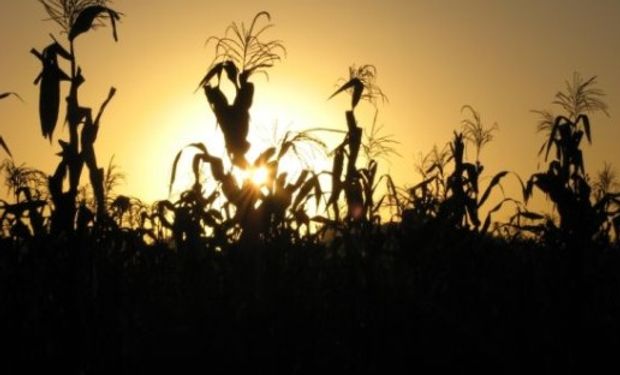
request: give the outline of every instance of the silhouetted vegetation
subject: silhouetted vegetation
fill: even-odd
[[[149,203],[114,192],[124,176],[111,159],[106,170],[99,166],[94,147],[104,111],[116,92],[112,87],[96,114],[79,102],[79,89],[85,82],[73,43],[78,36],[109,21],[117,38],[116,23],[122,16],[103,0],[41,0],[50,18],[60,26],[66,40],[53,39],[41,52],[31,49],[43,66],[35,82],[40,86],[40,125],[43,136],[52,141],[59,120],[61,96],[66,95],[65,120],[70,140],[59,140],[61,161],[50,175],[7,158],[0,167],[9,198],[0,202],[0,318],[10,373],[60,370],[66,373],[134,373],[239,370],[292,373],[375,373],[401,370],[469,370],[520,373],[531,369],[559,372],[595,371],[612,365],[620,343],[620,194],[612,167],[606,164],[593,182],[587,176],[581,144],[583,137],[592,142],[591,112],[608,112],[594,78],[584,81],[577,74],[555,98],[563,114],[537,110],[546,139],[540,151],[548,165],[547,170],[534,173],[522,183],[523,199],[503,196],[502,181],[515,173],[504,169],[483,180],[482,148],[491,141],[498,125],[487,126],[474,106],[465,105],[462,126],[444,148],[434,147],[416,166],[422,182],[401,189],[390,175],[378,176],[379,161],[394,154],[395,138],[381,134],[376,117],[367,125],[354,114],[359,105],[377,106],[385,100],[374,65],[353,66],[332,97],[348,91],[352,106],[346,110],[342,143],[329,152],[332,169],[318,172],[305,168],[295,176],[283,168],[283,157],[297,154],[304,143],[327,150],[316,129],[286,133],[283,139],[248,161],[250,116],[254,95],[260,95],[252,80],[269,71],[286,53],[282,41],[265,39],[272,26],[269,12],[258,13],[249,26],[232,24],[222,37],[213,37],[215,57],[200,84],[224,137],[226,155],[215,155],[209,144],[193,143],[180,150],[172,162],[171,190],[184,153],[192,152],[193,183],[176,198]],[[551,199],[557,220],[525,205],[536,189]],[[225,79],[234,86],[234,97],[228,98],[219,86]],[[513,214],[507,223],[492,220],[499,210]],[[88,169],[88,187],[79,188],[84,166]],[[0,137],[0,144],[10,157],[9,149]]]

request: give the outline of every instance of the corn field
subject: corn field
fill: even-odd
[[[538,129],[544,136],[539,156],[547,167],[526,177],[509,170],[485,171],[482,151],[500,128],[485,124],[478,109],[465,104],[462,123],[444,147],[436,146],[411,169],[422,181],[413,186],[401,186],[391,175],[379,175],[379,164],[394,154],[396,141],[373,122],[355,115],[360,106],[380,107],[387,97],[380,87],[378,68],[371,64],[352,66],[332,96],[351,95],[350,107],[344,108],[339,145],[329,150],[317,129],[288,133],[278,142],[249,159],[252,99],[262,94],[254,82],[285,59],[285,44],[268,36],[274,31],[270,13],[260,12],[248,23],[232,23],[222,35],[208,39],[214,56],[203,77],[195,77],[225,141],[225,154],[215,154],[211,144],[192,142],[171,157],[170,189],[175,182],[180,168],[192,170],[193,182],[177,198],[149,202],[115,192],[124,177],[113,160],[101,164],[95,148],[98,132],[120,124],[104,124],[106,107],[113,106],[116,89],[111,86],[94,108],[79,100],[80,89],[87,84],[74,41],[97,26],[111,27],[113,39],[122,38],[121,13],[111,8],[108,0],[39,1],[64,32],[30,53],[42,66],[36,79],[41,136],[57,144],[57,168],[45,172],[14,161],[9,139],[0,138],[1,171],[8,198],[0,202],[0,322],[7,373],[27,373],[52,369],[75,374],[212,371],[233,369],[289,373],[376,373],[403,370],[469,370],[517,373],[532,370],[577,373],[616,366],[615,356],[620,346],[620,189],[611,164],[595,175],[587,174],[582,144],[593,140],[592,113],[609,111],[595,77],[584,79],[577,73],[553,99],[554,111],[539,111]],[[285,157],[303,158],[303,147],[310,145],[328,155],[332,169],[318,172],[305,167],[294,176],[282,164]],[[554,217],[527,207],[534,194],[541,194],[553,202]],[[521,185],[521,196],[504,196],[502,184],[511,179]],[[0,93],[3,106],[21,105],[18,93]],[[59,121],[68,129],[69,139],[57,139]],[[223,92],[222,82],[235,88],[232,100]],[[500,212],[509,219],[497,221]]]

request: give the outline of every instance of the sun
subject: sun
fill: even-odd
[[[256,167],[258,168],[253,168],[249,169],[247,173],[247,177],[251,180],[253,184],[257,186],[261,186],[268,182],[268,172],[266,168],[264,167]]]

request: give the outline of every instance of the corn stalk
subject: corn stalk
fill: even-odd
[[[77,212],[76,201],[80,179],[84,165],[88,168],[90,181],[96,201],[97,218],[101,220],[105,215],[104,169],[98,166],[94,145],[98,135],[101,117],[106,107],[117,91],[112,87],[95,116],[92,109],[81,105],[79,101],[79,88],[86,81],[76,59],[74,44],[77,37],[101,24],[102,20],[109,19],[113,28],[113,34],[116,41],[116,23],[120,18],[120,14],[105,6],[106,0],[92,1],[67,0],[49,1],[40,0],[50,17],[61,26],[69,44],[68,52],[52,35],[53,42],[40,52],[33,48],[30,52],[42,62],[42,70],[34,83],[40,85],[39,110],[42,134],[51,141],[57,124],[60,105],[61,83],[69,80],[69,92],[66,98],[66,121],[69,131],[69,142],[59,140],[61,160],[54,173],[49,178],[49,188],[54,206],[51,223],[51,232],[56,233],[73,231]],[[66,74],[60,66],[59,57],[70,63],[70,74]],[[63,181],[68,178],[69,184],[68,190],[63,189]]]

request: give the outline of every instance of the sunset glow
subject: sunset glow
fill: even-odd
[[[617,89],[620,85],[617,63],[620,52],[611,37],[618,34],[616,18],[619,12],[617,5],[584,7],[557,2],[530,4],[531,8],[506,3],[482,2],[466,5],[453,0],[442,4],[389,2],[359,4],[345,0],[320,6],[315,2],[270,1],[263,7],[272,14],[274,26],[264,36],[283,41],[287,53],[267,74],[251,77],[257,91],[251,111],[250,159],[277,140],[273,133],[314,128],[347,129],[342,111],[351,103],[345,95],[326,101],[351,64],[373,63],[378,69],[378,82],[390,101],[378,105],[380,125],[399,142],[395,147],[400,155],[380,164],[380,170],[391,175],[399,185],[413,185],[421,179],[414,171],[414,162],[434,146],[444,146],[464,117],[461,108],[466,103],[478,109],[489,124],[497,122],[501,128],[482,154],[487,172],[509,169],[525,176],[542,163],[536,155],[542,138],[535,132],[536,118],[529,110],[545,107],[576,69],[586,76],[598,75],[613,117],[595,116],[596,148],[587,149],[589,165],[599,170],[605,161],[620,165],[613,141],[619,137],[613,114],[620,105]],[[114,6],[129,17],[118,22],[118,44],[113,41],[107,26],[80,37],[75,45],[88,81],[81,96],[85,103],[99,104],[112,84],[118,91],[104,116],[96,150],[101,161],[113,157],[128,178],[119,188],[123,193],[152,201],[165,197],[174,154],[190,143],[203,142],[214,155],[226,157],[221,133],[198,84],[214,57],[213,43],[204,44],[208,37],[221,35],[231,22],[247,22],[259,9],[248,9],[246,2],[234,1],[214,7],[202,1],[184,0],[177,4],[162,2],[117,2]],[[0,133],[12,150],[16,159],[51,173],[57,160],[50,156],[59,151],[56,139],[67,136],[61,126],[51,145],[37,135],[37,87],[31,84],[40,67],[27,52],[29,46],[41,47],[49,41],[48,33],[62,36],[53,22],[42,22],[46,14],[37,1],[22,1],[3,6],[11,11],[1,11],[3,35],[11,35],[9,53],[1,62],[5,75],[2,89],[18,92],[27,104],[1,102],[3,125]],[[374,108],[365,103],[357,109],[359,125],[367,130],[372,121]],[[579,30],[546,31],[548,18],[564,24],[591,24]],[[331,151],[341,140],[340,135],[327,132],[319,135]],[[309,162],[317,172],[331,168],[327,157],[323,162]],[[518,185],[509,182],[505,187],[507,196],[519,194]],[[280,168],[293,176],[299,171],[298,162]],[[192,183],[190,177],[175,184],[179,191]],[[187,162],[180,167],[180,176],[191,175]]]

